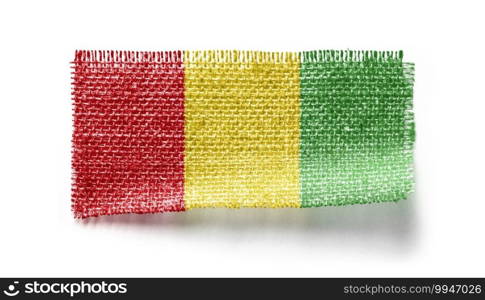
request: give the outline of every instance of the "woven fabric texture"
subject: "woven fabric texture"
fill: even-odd
[[[302,207],[393,201],[404,199],[413,189],[412,170],[412,147],[414,131],[411,112],[413,89],[413,65],[403,63],[399,54],[374,52],[363,55],[357,52],[316,51],[304,53],[301,66],[301,188]]]
[[[183,164],[184,142],[184,102],[183,73],[181,52],[143,53],[125,53],[123,57],[105,52],[94,53],[79,51],[76,55],[73,87],[74,113],[73,156],[72,162],[74,173],[72,199],[75,216],[83,218],[92,216],[127,213],[146,213],[183,210],[183,186],[184,168]]]
[[[402,52],[336,50],[302,52],[214,51],[135,52],[127,51],[76,51],[73,67],[73,96],[74,122],[72,166],[73,170],[72,207],[76,218],[127,213],[155,213],[209,207],[306,207],[396,201],[406,198],[413,189],[413,159],[414,125],[412,109],[414,65],[403,61]]]
[[[299,57],[293,53],[284,58],[282,54],[264,57],[262,53],[251,56],[247,53],[217,51],[187,52],[185,56],[185,146],[185,203],[187,208],[202,207],[300,207],[299,154],[300,101]]]

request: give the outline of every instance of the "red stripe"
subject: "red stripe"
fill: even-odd
[[[103,215],[127,213],[150,213],[184,210],[183,196],[184,168],[184,75],[181,52],[117,52],[77,51],[74,66],[74,81],[73,85],[74,113],[73,156],[72,160],[73,176],[72,206],[75,216],[81,218]]]

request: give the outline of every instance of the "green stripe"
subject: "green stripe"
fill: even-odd
[[[413,65],[402,61],[402,52],[313,51],[303,53],[300,72],[301,84],[301,142],[300,149],[301,179],[301,202],[302,207],[395,201],[406,198],[413,188],[412,163],[412,150],[414,139],[413,116],[411,112],[413,87]]]

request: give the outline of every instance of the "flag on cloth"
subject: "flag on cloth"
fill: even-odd
[[[414,125],[412,109],[414,65],[403,61],[403,53],[399,51],[339,51],[331,50],[302,52],[212,51],[135,52],[131,51],[81,51],[76,51],[73,66],[73,112],[74,121],[72,165],[73,169],[72,206],[75,217],[79,218],[128,213],[154,213],[210,207],[240,208],[245,207],[310,207],[396,201],[406,198],[413,188],[412,163],[413,159]]]

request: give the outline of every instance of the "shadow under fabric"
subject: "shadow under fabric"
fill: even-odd
[[[413,189],[413,159],[414,125],[412,108],[414,64],[403,62],[403,52],[332,50],[301,52],[211,51],[138,52],[124,51],[82,51],[76,51],[73,67],[73,96],[74,108],[72,209],[76,218],[129,213],[153,213],[212,207],[240,208],[245,207],[308,207],[396,201],[406,198]]]

